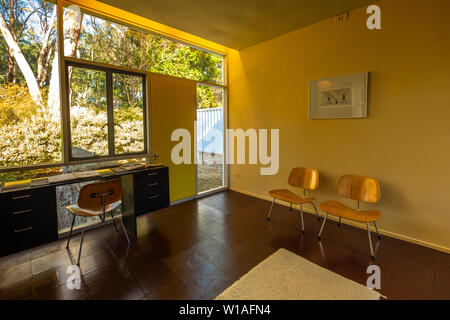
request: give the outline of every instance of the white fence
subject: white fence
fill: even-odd
[[[224,153],[224,142],[223,135],[224,129],[223,112],[223,108],[213,108],[209,109],[197,109],[197,148],[198,152],[204,152],[222,154]]]

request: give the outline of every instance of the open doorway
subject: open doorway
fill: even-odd
[[[225,92],[224,88],[212,85],[198,84],[197,87],[197,157],[198,161],[197,170],[197,186],[198,194],[203,194],[225,187],[225,171],[224,158],[225,154],[224,141],[225,117],[225,107],[224,103],[225,99]]]

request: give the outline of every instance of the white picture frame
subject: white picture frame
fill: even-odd
[[[367,109],[367,99],[369,72],[364,72],[355,74],[310,81],[310,87],[309,116],[309,120],[328,119],[356,119],[367,118],[368,114]]]

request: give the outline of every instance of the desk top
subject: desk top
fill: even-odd
[[[98,170],[75,172],[36,179],[32,179],[9,182],[6,182],[0,192],[0,194],[4,194],[8,193],[28,190],[32,190],[40,188],[61,186],[91,181],[109,179],[117,177],[160,169],[166,167],[166,166],[159,164],[145,164],[138,168],[127,168],[121,167],[105,168]]]

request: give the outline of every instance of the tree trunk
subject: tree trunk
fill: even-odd
[[[9,50],[8,65],[8,82],[13,84],[14,80],[14,68],[15,64],[14,57],[12,49]],[[11,31],[12,34],[14,34],[14,0],[10,0],[10,12],[9,27]]]
[[[10,50],[12,50],[14,58],[22,73],[25,79],[31,96],[34,102],[42,106],[42,99],[40,91],[36,79],[32,70],[30,66],[26,60],[20,48],[16,39],[10,30],[2,14],[0,14],[0,30]]]
[[[56,21],[56,7],[55,5],[50,22],[46,25],[46,29],[42,38],[42,48],[39,55],[38,59],[37,74],[37,81],[40,88],[42,88],[45,82],[47,70],[46,69],[46,65],[48,65],[48,61],[51,57],[50,58],[51,52],[50,47],[51,43],[50,39],[51,33]]]
[[[49,70],[50,66],[51,58],[55,50],[54,48],[55,44],[54,41],[50,46],[49,52],[44,65],[43,68],[42,83],[41,87],[42,87],[46,84],[49,84],[50,82],[50,77]]]
[[[14,81],[14,70],[15,64],[13,52],[10,48],[9,52],[8,63],[8,81],[9,83],[13,83]]]
[[[66,9],[63,20],[64,28],[64,52],[65,56],[74,57],[76,53],[76,51],[81,34],[83,14],[70,9]],[[52,65],[52,72],[48,100],[49,111],[55,119],[60,116],[60,94],[59,71],[59,50],[56,49]],[[70,76],[69,78],[69,85],[70,83]]]

